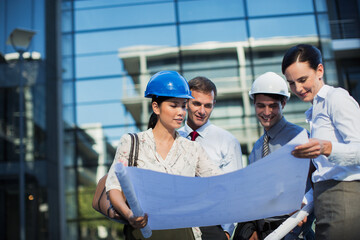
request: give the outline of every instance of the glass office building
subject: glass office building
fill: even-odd
[[[228,130],[238,138],[241,144],[245,163],[254,143],[263,131],[255,118],[253,104],[247,95],[253,80],[266,71],[281,73],[281,62],[284,52],[291,46],[301,43],[313,44],[320,48],[323,53],[326,72],[325,81],[329,84],[347,89],[356,100],[360,102],[360,0],[316,0],[87,0],[42,0],[38,1],[20,0],[0,0],[0,53],[0,175],[1,239],[122,239],[122,225],[107,220],[91,208],[92,198],[97,181],[107,172],[115,153],[118,142],[122,134],[145,130],[151,110],[148,99],[143,98],[144,89],[151,75],[161,70],[176,70],[189,79],[201,75],[212,79],[218,87],[217,103],[211,118],[212,123]],[[21,59],[8,39],[11,33],[16,27],[37,32]],[[310,106],[292,96],[285,108],[285,118],[308,129],[303,113]]]

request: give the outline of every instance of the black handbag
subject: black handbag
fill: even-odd
[[[128,225],[128,221],[119,213],[114,209],[112,205],[106,192],[105,184],[108,174],[105,174],[99,181],[97,185],[93,199],[92,206],[95,210],[105,216],[111,220]],[[136,133],[128,133],[131,137],[131,145],[129,157],[128,162],[128,166],[137,166],[137,162],[139,149],[139,141],[138,137]]]

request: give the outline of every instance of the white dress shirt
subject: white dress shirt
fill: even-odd
[[[313,101],[313,105],[306,113],[307,120],[310,124],[311,134],[311,138],[315,138],[332,141],[332,151],[329,157],[322,155],[312,161],[317,169],[313,174],[313,182],[325,181],[331,179],[341,181],[347,181],[360,180],[360,111],[359,104],[351,97],[347,91],[341,88],[335,88],[324,84],[315,97]]]
[[[208,120],[208,122],[196,130],[199,134],[195,141],[200,143],[207,153],[212,161],[225,173],[237,170],[242,168],[242,156],[241,147],[239,142],[232,134],[225,130],[212,124]],[[190,134],[193,130],[185,122],[185,126],[184,126],[178,130],[180,135],[186,138],[191,139]]]
[[[208,122],[196,130],[200,135],[194,140],[202,146],[207,153],[210,159],[225,173],[234,171],[242,168],[242,156],[241,147],[239,142],[232,134],[225,130],[212,124],[208,120]],[[193,131],[186,123],[182,128],[178,129],[180,135],[186,138],[191,139],[190,133]],[[222,226],[223,230],[227,231],[231,236],[235,228],[235,224],[224,224],[220,226]]]

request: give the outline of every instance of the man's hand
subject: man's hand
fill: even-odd
[[[299,222],[297,226],[302,227],[303,224],[307,222],[307,216],[305,216],[304,219]]]
[[[255,230],[249,239],[250,240],[259,240],[259,238],[256,231]]]
[[[299,222],[297,226],[301,227],[303,224],[307,222],[307,216],[305,216],[304,219]],[[299,212],[297,211],[299,210],[295,211],[289,214],[291,216],[297,212]],[[301,206],[302,209],[306,204],[303,202]]]

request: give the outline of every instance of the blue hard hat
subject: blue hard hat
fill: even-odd
[[[174,71],[160,71],[152,76],[149,81],[147,85],[145,93],[145,97],[150,98],[154,96],[161,96],[181,98],[189,98],[193,99],[188,83],[185,78],[181,76],[178,72]]]

